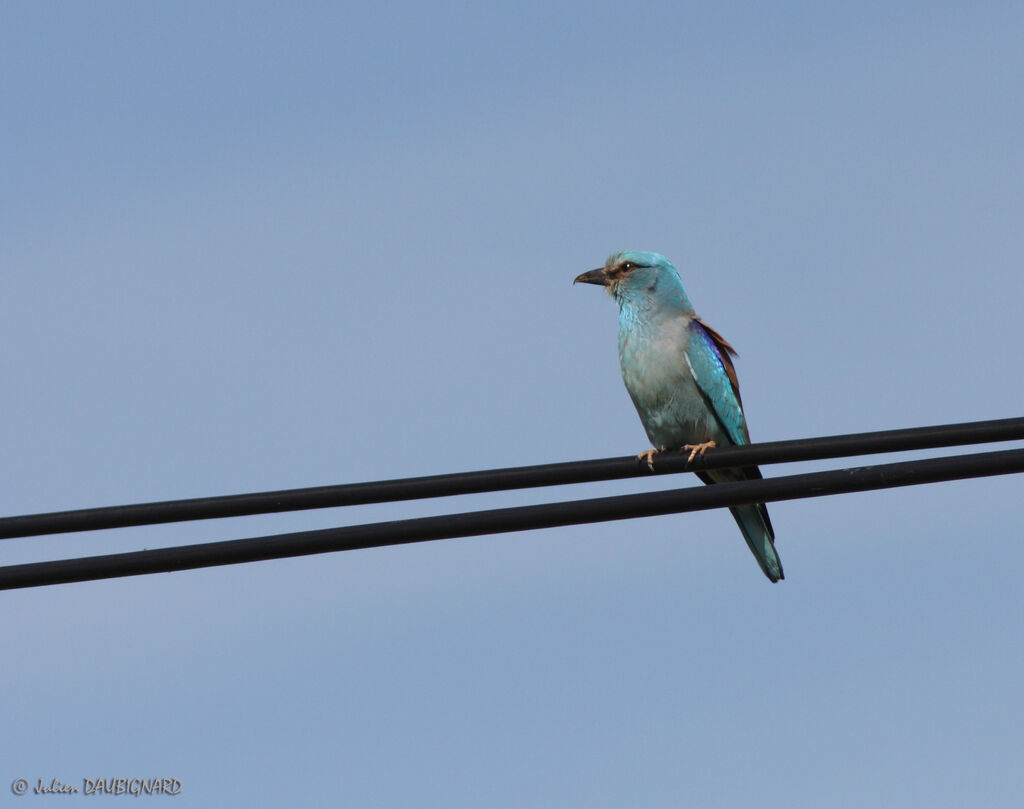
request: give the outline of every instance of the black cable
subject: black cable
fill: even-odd
[[[1024,448],[937,458],[646,493],[428,517],[116,554],[0,567],[0,590],[174,571],[330,552],[632,518],[763,502],[768,502],[995,475],[1024,472]]]
[[[354,505],[596,481],[650,475],[649,467],[632,456],[370,482],[86,509],[0,518],[0,539],[38,535]],[[688,465],[685,454],[671,451],[655,457],[655,475],[727,467],[802,461],[867,454],[1024,439],[1024,418],[1006,419],[763,443],[745,446],[716,448]]]

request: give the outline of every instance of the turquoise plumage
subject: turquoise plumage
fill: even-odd
[[[661,254],[627,250],[610,256],[604,267],[579,275],[574,281],[603,285],[619,304],[618,348],[623,380],[654,449],[640,454],[652,467],[655,453],[667,449],[689,449],[691,458],[713,446],[742,445],[750,443],[733,362],[734,350],[720,335],[697,316],[674,266]],[[735,507],[730,509],[747,543],[768,579],[775,582],[785,577],[774,544],[774,533],[765,504]],[[760,470],[754,466],[697,472],[705,484],[761,478]]]

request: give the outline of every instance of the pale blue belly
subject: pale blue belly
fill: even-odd
[[[720,445],[730,443],[720,427],[689,371],[682,353],[678,348],[669,352],[659,351],[660,346],[639,340],[625,340],[620,354],[623,380],[636,408],[649,439],[654,447],[678,448],[684,445],[713,440]]]

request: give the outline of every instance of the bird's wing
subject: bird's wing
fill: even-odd
[[[691,334],[686,353],[687,362],[707,405],[711,409],[722,428],[736,445],[749,444],[749,435],[742,410],[737,378],[731,358],[736,352],[722,336],[698,319],[694,317],[690,323]],[[735,507],[731,510],[749,546],[767,576],[774,582],[783,578],[782,566],[774,547],[774,531],[764,503],[747,506]],[[761,479],[761,473],[756,466],[742,468],[711,470],[696,473],[706,484],[734,480]]]
[[[686,352],[687,364],[706,402],[724,431],[737,446],[749,443],[749,437],[743,413],[737,378],[731,357],[737,353],[724,338],[695,316],[689,323],[690,337]]]

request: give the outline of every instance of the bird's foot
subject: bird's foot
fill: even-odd
[[[653,457],[660,452],[664,451],[665,447],[661,447],[660,449],[651,449],[640,453],[637,457],[637,461],[645,461],[651,471],[654,471]]]
[[[697,444],[687,444],[682,447],[682,451],[690,450],[690,454],[687,460],[687,464],[691,463],[698,454],[699,454],[702,459],[706,451],[706,450],[717,446],[716,442],[712,440]]]

